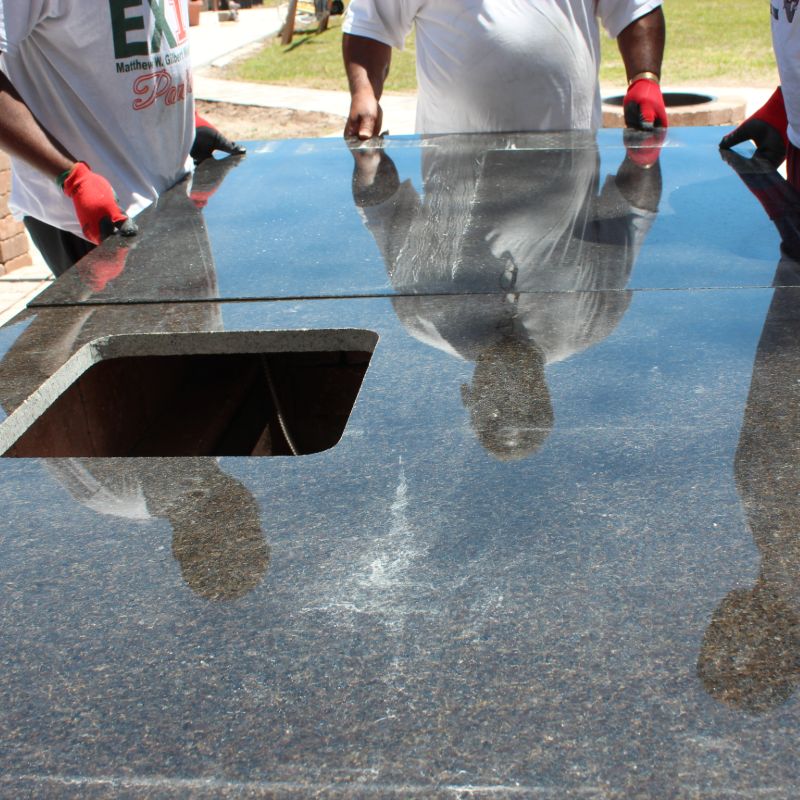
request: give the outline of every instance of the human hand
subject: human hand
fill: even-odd
[[[71,199],[84,236],[92,243],[98,244],[117,230],[124,236],[136,235],[138,229],[135,223],[126,216],[119,206],[113,188],[103,176],[93,172],[85,162],[77,162],[63,181],[63,191]]]
[[[631,83],[623,100],[624,118],[627,127],[647,131],[660,127],[666,128],[668,124],[665,104],[659,84],[654,80],[647,78],[640,78]]]
[[[209,122],[195,112],[195,138],[190,153],[195,165],[211,157],[216,149],[232,155],[241,155],[246,153],[246,148],[230,140],[222,134]]]
[[[383,115],[382,109],[372,92],[356,92],[352,96],[349,114],[344,131],[344,138],[356,138],[363,141],[380,135]]]
[[[788,124],[782,91],[779,86],[768,101],[757,111],[721,140],[720,149],[727,150],[745,141],[751,140],[757,145],[754,157],[765,160],[775,168],[779,167],[785,159],[788,147],[787,128]]]

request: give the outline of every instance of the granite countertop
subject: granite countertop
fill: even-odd
[[[800,587],[800,271],[793,259],[797,198],[779,176],[718,152],[719,129],[671,129],[662,143],[621,133],[399,138],[353,152],[337,139],[251,143],[246,158],[207,164],[142,217],[139,238],[107,241],[0,330],[0,439],[4,450],[85,370],[106,359],[200,352],[364,351],[368,365],[343,434],[335,446],[302,456],[36,457],[0,459],[0,584],[0,795],[12,797],[273,797],[794,798],[798,780]]]

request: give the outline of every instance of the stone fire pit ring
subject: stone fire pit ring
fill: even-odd
[[[738,124],[745,118],[746,100],[738,96],[716,96],[688,91],[665,91],[663,95],[671,126],[725,126]],[[625,95],[616,95],[603,98],[602,112],[604,128],[624,127],[623,100]]]

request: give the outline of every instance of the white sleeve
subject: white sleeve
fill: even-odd
[[[609,35],[613,38],[617,37],[622,30],[635,20],[649,13],[662,5],[662,0],[596,0],[596,11]]]
[[[376,40],[399,50],[403,50],[405,39],[413,25],[418,12],[424,0],[351,0],[342,25],[343,32]]]
[[[57,4],[58,0],[9,0],[0,0],[0,53],[12,52],[33,30],[40,21],[53,13],[53,6]]]

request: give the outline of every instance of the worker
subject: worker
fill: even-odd
[[[418,84],[417,133],[483,132],[596,129],[601,121],[598,69],[600,53],[597,13],[608,31],[617,40],[629,81],[623,107],[627,126],[637,128],[667,127],[667,117],[659,83],[665,35],[662,0],[441,0],[351,0],[344,22],[343,54],[352,99],[344,133],[347,138],[369,139],[382,131],[381,97],[389,70],[392,48],[401,49],[412,26],[416,25],[416,57]]]
[[[766,161],[776,168],[787,160],[787,179],[794,188],[800,189],[800,160],[797,155],[800,144],[800,17],[797,0],[785,0],[780,6],[776,0],[771,3],[771,23],[772,41],[780,79],[780,83],[766,103],[734,130],[723,137],[719,146],[726,150],[751,139],[756,145],[755,157]]]
[[[186,0],[153,3],[146,0],[86,0],[78,4],[61,0],[0,0],[0,147],[12,155],[13,185],[9,208],[22,219],[55,274],[59,274],[115,230],[126,236],[137,233],[132,218],[191,170],[190,150],[197,161],[219,148],[229,152],[244,152],[203,120],[195,118],[190,67]]]

